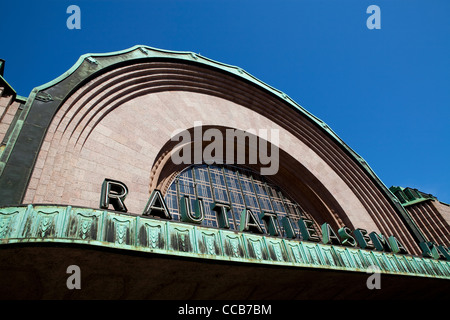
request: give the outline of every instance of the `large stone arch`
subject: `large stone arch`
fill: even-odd
[[[173,131],[192,128],[194,121],[201,121],[206,126],[235,128],[241,130],[252,128],[277,128],[280,133],[280,150],[284,161],[278,177],[274,177],[277,183],[289,185],[294,197],[301,197],[305,192],[330,213],[331,223],[338,225],[346,224],[397,236],[411,252],[417,252],[413,233],[409,230],[404,211],[395,204],[393,198],[364,161],[347,146],[322,122],[291,101],[287,96],[255,80],[238,68],[230,72],[227,68],[206,60],[202,63],[193,55],[180,59],[171,55],[149,57],[149,48],[135,47],[121,55],[85,57],[82,64],[68,76],[36,91],[34,95],[45,93],[57,95],[57,87],[65,86],[65,93],[55,105],[55,112],[49,115],[49,122],[22,200],[23,203],[59,203],[98,207],[101,182],[105,178],[117,179],[126,183],[130,189],[127,205],[131,213],[140,214],[148,198],[151,174]],[[40,100],[30,104],[30,111],[45,103]],[[70,86],[74,74],[79,78],[77,84]],[[296,189],[293,185],[297,181],[300,187]]]

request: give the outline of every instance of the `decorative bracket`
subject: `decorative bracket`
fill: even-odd
[[[53,101],[52,95],[46,92],[38,92],[36,95],[35,99],[40,100],[38,101],[46,102]]]
[[[87,57],[86,59],[89,63],[93,64],[98,65],[98,61],[96,59],[92,57]]]

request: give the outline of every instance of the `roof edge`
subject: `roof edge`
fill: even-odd
[[[33,88],[33,92],[38,92],[49,88],[64,80],[76,71],[81,66],[84,61],[89,61],[92,63],[98,63],[95,58],[118,56],[133,53],[133,59],[146,58],[156,58],[160,57],[177,59],[200,63],[226,71],[253,83],[286,101],[304,114],[327,132],[342,145],[363,165],[367,166],[367,162],[344,142],[325,122],[311,113],[295,101],[282,91],[273,87],[249,73],[240,67],[220,62],[190,51],[176,51],[156,48],[144,45],[136,45],[130,48],[107,53],[93,53],[83,54],[71,68],[57,78],[37,87]]]

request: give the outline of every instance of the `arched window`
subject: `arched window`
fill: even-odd
[[[199,199],[203,202],[204,218],[200,225],[212,227],[219,227],[218,214],[213,209],[216,203],[228,205],[227,216],[227,221],[230,230],[239,231],[241,214],[244,209],[250,209],[257,217],[264,232],[268,233],[268,222],[264,219],[260,219],[263,213],[276,214],[276,223],[280,236],[287,236],[282,222],[284,217],[288,217],[295,232],[299,234],[297,221],[301,218],[314,221],[299,205],[293,201],[279,188],[257,173],[244,168],[226,165],[193,165],[182,171],[171,184],[165,196],[165,200],[174,220],[181,220],[180,200],[184,200],[187,196],[191,208],[196,208]]]

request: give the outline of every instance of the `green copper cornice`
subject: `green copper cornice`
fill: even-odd
[[[154,254],[242,263],[269,265],[281,267],[308,268],[349,272],[367,272],[367,268],[377,268],[380,273],[404,276],[450,279],[450,262],[408,255],[397,254],[297,240],[290,240],[250,233],[211,228],[161,219],[119,213],[114,211],[79,207],[52,205],[28,205],[28,206],[0,207],[0,248],[11,244],[25,246],[35,243],[84,245],[90,248],[120,250],[124,252],[137,252],[145,254]]]
[[[48,89],[65,80],[73,75],[78,70],[83,74],[71,81],[72,88],[81,83],[75,83],[87,78],[101,70],[126,61],[154,58],[161,58],[178,60],[196,63],[221,70],[243,79],[259,87],[286,102],[294,109],[302,114],[324,131],[348,154],[353,158],[356,162],[367,174],[389,200],[396,209],[400,217],[407,225],[418,242],[423,241],[424,237],[413,222],[408,213],[375,173],[364,159],[350,147],[323,121],[309,112],[283,92],[265,83],[239,67],[219,62],[196,53],[185,51],[173,51],[160,49],[142,45],[137,45],[127,49],[115,52],[96,54],[88,54],[82,55],[74,65],[66,72],[56,79],[34,89],[32,93],[34,95],[38,92]]]
[[[423,237],[412,221],[407,212],[395,197],[377,176],[364,159],[347,145],[326,123],[313,115],[289,97],[286,93],[274,88],[253,76],[241,68],[216,61],[192,52],[163,50],[142,45],[137,45],[127,49],[110,53],[90,54],[82,55],[72,67],[59,77],[47,83],[33,89],[25,104],[23,112],[23,118],[27,117],[26,123],[31,125],[22,130],[20,138],[27,141],[28,147],[20,147],[24,150],[18,151],[16,156],[10,159],[18,159],[26,152],[35,154],[39,148],[48,126],[54,114],[64,100],[75,90],[88,80],[105,71],[125,63],[129,63],[154,59],[170,59],[202,65],[222,71],[242,79],[260,88],[286,102],[295,110],[314,123],[337,143],[366,173],[396,209],[400,217],[407,225],[418,242],[423,241]],[[21,203],[25,190],[35,159],[29,158],[29,167],[24,163],[20,168],[13,163],[10,164],[11,169],[5,176],[4,171],[0,177],[0,183],[4,180],[13,187],[7,191],[0,191],[0,205]],[[18,162],[24,162],[21,158]]]
[[[37,87],[31,92],[35,95],[38,92],[43,91],[61,82],[69,77],[84,64],[88,65],[87,71],[83,71],[86,77],[92,75],[100,70],[121,62],[126,61],[153,58],[167,58],[194,62],[221,70],[230,73],[256,85],[285,101],[303,114],[325,131],[345,149],[349,153],[353,156],[358,163],[366,169],[370,176],[379,181],[380,180],[369,166],[365,160],[345,143],[325,122],[312,114],[292,99],[285,93],[269,85],[255,77],[240,67],[235,66],[216,61],[193,52],[165,50],[142,45],[137,45],[128,49],[107,53],[84,54],[78,60],[69,70],[57,78],[47,83]]]
[[[3,86],[4,88],[4,93],[8,95],[12,95],[13,96],[13,100],[15,100],[16,96],[16,92],[8,82],[4,79],[2,75],[0,75],[0,86]]]
[[[391,186],[389,189],[398,199],[402,205],[403,206],[405,207],[411,205],[423,202],[429,200],[436,200],[438,199],[431,194],[427,194],[420,191],[416,189],[410,188],[409,187],[405,188],[398,186]]]

